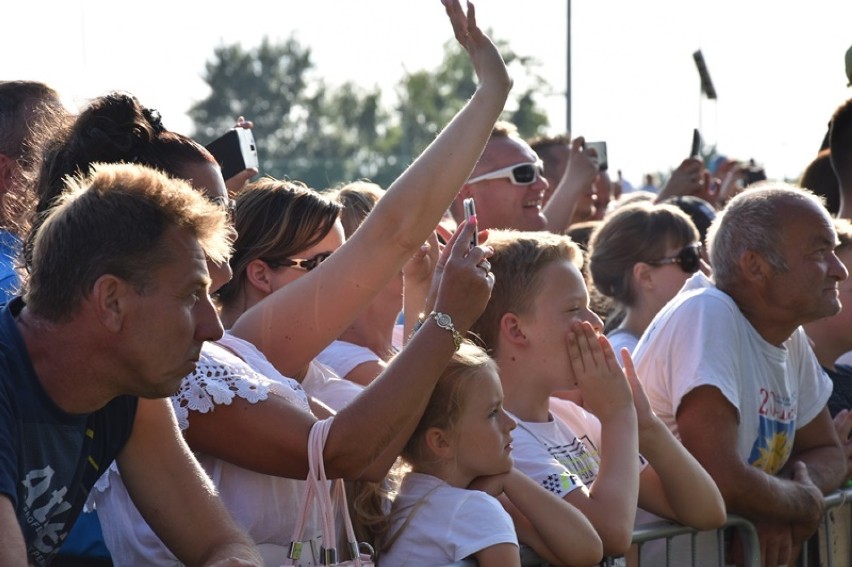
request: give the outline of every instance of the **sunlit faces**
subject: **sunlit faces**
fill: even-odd
[[[170,396],[176,392],[182,379],[196,368],[203,341],[221,339],[223,329],[208,293],[210,282],[204,253],[194,236],[186,229],[171,226],[164,234],[165,246],[174,257],[153,273],[151,282],[140,294],[130,285],[125,297],[127,309],[122,323],[120,343],[125,362],[129,393],[143,397],[153,398]]]
[[[798,325],[838,313],[841,307],[837,285],[848,277],[848,272],[833,251],[838,241],[832,223],[826,212],[812,203],[792,202],[788,201],[778,205],[778,222],[783,227],[780,248],[788,270],[771,274],[763,291],[766,303],[775,307],[775,317],[785,324]]]
[[[588,321],[599,333],[603,325],[601,320],[589,307],[589,294],[583,278],[577,267],[568,260],[557,260],[542,268],[538,277],[539,282],[530,312],[516,315],[530,364],[535,364],[536,368],[529,371],[542,379],[542,386],[554,391],[575,388],[575,380],[568,355],[567,338],[575,322]]]
[[[516,427],[516,423],[503,409],[503,392],[498,375],[491,368],[483,368],[475,377],[467,379],[468,383],[464,388],[461,413],[450,435],[455,446],[456,464],[461,477],[468,482],[476,477],[507,472],[512,468],[511,445],[512,440],[511,431]]]
[[[515,185],[509,178],[489,179],[466,185],[463,190],[466,196],[472,196],[476,204],[477,219],[480,229],[491,228],[511,228],[519,230],[544,230],[547,221],[541,211],[544,192],[548,187],[548,181],[540,175],[536,175],[534,181],[527,185]],[[493,138],[489,141],[471,178],[514,165],[526,163],[536,163],[539,157],[526,143],[517,138]]]
[[[330,231],[322,240],[312,247],[293,254],[292,258],[307,259],[314,258],[323,253],[331,253],[335,251],[344,243],[345,239],[344,231],[341,222],[337,220]],[[308,273],[308,271],[294,267],[281,266],[270,270],[269,280],[272,292],[292,282]]]

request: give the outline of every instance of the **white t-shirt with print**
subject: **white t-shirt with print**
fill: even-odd
[[[766,342],[743,315],[731,297],[719,290],[703,274],[698,273],[689,280],[683,290],[657,316],[646,331],[635,351],[637,372],[654,411],[677,436],[676,414],[683,397],[698,386],[715,386],[738,411],[740,421],[736,451],[746,462],[770,474],[776,474],[789,458],[796,430],[812,421],[825,407],[831,392],[831,382],[822,371],[801,326],[779,347]]]
[[[831,392],[831,382],[823,373],[800,326],[780,347],[767,343],[743,315],[731,297],[716,288],[711,281],[699,272],[689,280],[679,294],[662,309],[651,323],[634,351],[637,372],[654,411],[679,438],[676,415],[684,396],[699,386],[712,386],[718,389],[737,410],[739,417],[737,452],[744,461],[770,474],[776,474],[788,460],[794,443],[795,431],[812,421],[824,408]],[[704,532],[696,540],[698,565],[718,565],[715,532]],[[686,560],[691,553],[691,544],[676,537],[672,551],[673,558]],[[662,561],[663,545],[650,545],[643,549],[643,560],[654,561],[653,552]]]

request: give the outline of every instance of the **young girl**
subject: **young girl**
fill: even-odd
[[[466,342],[453,357],[437,383],[423,416],[401,454],[412,469],[404,478],[392,508],[388,533],[380,558],[381,565],[435,566],[471,558],[481,567],[520,565],[519,537],[551,564],[594,564],[602,558],[602,544],[590,523],[578,511],[512,468],[512,432],[516,424],[502,408],[503,396],[496,365],[483,350]],[[516,532],[512,516],[519,520]]]

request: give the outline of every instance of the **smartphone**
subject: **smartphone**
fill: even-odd
[[[599,171],[606,171],[608,168],[607,149],[607,145],[605,141],[601,141],[597,142],[585,142],[585,149],[591,148],[595,149],[597,154],[597,160]]]
[[[463,200],[463,204],[465,216],[465,221],[469,221],[471,217],[475,216],[475,203],[473,198],[467,198]],[[478,227],[474,227],[473,235],[471,239],[470,246],[472,248],[479,245],[478,238]]]
[[[252,168],[259,169],[259,162],[254,138],[251,130],[244,128],[235,128],[228,131],[224,135],[209,143],[206,147],[221,166],[224,179],[228,180],[246,169]]]
[[[701,157],[702,147],[702,140],[700,132],[696,127],[693,131],[691,150],[689,157]]]

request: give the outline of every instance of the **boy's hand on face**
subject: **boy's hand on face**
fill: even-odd
[[[578,322],[573,327],[567,338],[568,353],[576,384],[582,394],[585,409],[597,416],[602,422],[611,415],[622,413],[625,407],[633,407],[633,399],[630,386],[617,360],[609,342],[604,336],[599,336],[589,322]]]

